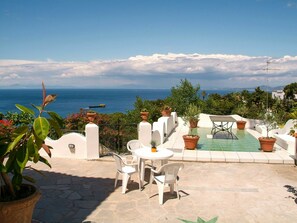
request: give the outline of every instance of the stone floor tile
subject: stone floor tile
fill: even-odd
[[[238,152],[233,152],[225,151],[224,154],[226,161],[227,162],[239,162],[239,157],[237,153]]]
[[[265,155],[268,159],[269,163],[276,163],[283,164],[284,162],[282,158],[282,157],[277,154],[273,152],[269,153],[271,152],[266,152]]]
[[[202,161],[206,162],[207,161],[211,161],[211,156],[210,151],[199,151],[198,149],[197,154],[197,161]]]
[[[185,149],[183,155],[183,160],[188,161],[196,161],[197,159],[197,150],[189,150]]]
[[[250,152],[238,152],[239,159],[240,161],[238,162],[245,162],[249,163],[250,162],[254,162],[254,158],[252,156]]]
[[[263,152],[252,152],[250,153],[253,158],[255,163],[268,163],[268,159]]]
[[[219,151],[210,151],[211,159],[211,161],[218,162],[225,162],[226,160],[224,153],[225,152]]]

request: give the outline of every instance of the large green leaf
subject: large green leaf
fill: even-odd
[[[41,106],[37,106],[33,104],[30,104],[39,111],[41,111],[42,107]]]
[[[13,172],[14,174],[19,173],[17,174],[22,174],[22,173],[24,169],[18,164],[17,159],[17,153],[16,156],[14,163],[13,161]]]
[[[38,162],[40,157],[39,153],[35,153],[34,157],[33,162],[36,163]]]
[[[198,223],[216,223],[218,218],[219,217],[216,217],[208,221],[201,219],[203,218],[198,217],[197,222]]]
[[[47,159],[43,158],[45,157],[39,156],[39,161],[43,162],[44,163],[51,168],[51,166]]]
[[[33,136],[32,136],[28,139],[27,144],[28,156],[31,157],[33,157],[35,154],[35,150]]]
[[[179,220],[185,223],[216,223],[218,218],[219,217],[216,217],[208,221],[201,219],[203,218],[198,217],[196,222],[188,220],[178,218],[178,220]]]
[[[34,115],[35,114],[33,110],[26,107],[22,105],[18,104],[14,105],[21,111],[25,113],[30,113],[28,114]]]
[[[216,223],[218,219],[218,217],[216,217],[212,219],[207,222],[208,223]]]
[[[59,115],[56,113],[51,111],[47,111],[47,112],[50,116],[50,117],[56,121],[59,125],[61,127],[62,127],[64,123],[63,122],[63,118]]]
[[[23,133],[19,135],[14,139],[14,141],[10,143],[7,150],[9,151],[13,150],[20,141],[25,134],[26,133]]]
[[[16,158],[16,152],[11,152],[9,155],[9,157],[5,165],[7,170],[7,172],[11,172],[14,166],[13,166],[16,161],[15,162]]]
[[[49,132],[50,126],[50,125],[46,118],[42,117],[39,117],[34,120],[33,127],[35,134],[39,139],[44,140],[47,136]]]
[[[49,121],[51,126],[55,131],[57,134],[59,138],[63,135],[63,133],[59,125],[55,120],[51,119],[47,120]]]
[[[16,159],[17,157],[17,162],[19,166],[21,169],[21,170],[25,168],[26,164],[28,161],[28,151],[26,146],[23,146],[17,150]]]
[[[197,223],[189,220],[187,220],[178,218],[178,220],[179,220],[185,223]]]

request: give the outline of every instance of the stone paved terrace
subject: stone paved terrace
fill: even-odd
[[[93,161],[56,158],[49,159],[53,169],[51,169],[40,163],[34,166],[43,172],[45,176],[33,173],[36,177],[38,186],[41,190],[42,196],[36,207],[33,217],[36,222],[48,223],[69,222],[73,223],[90,222],[99,223],[103,222],[114,223],[131,222],[142,223],[169,222],[176,223],[181,222],[178,218],[196,221],[198,216],[206,220],[218,216],[218,223],[289,223],[296,222],[297,216],[297,171],[292,157],[288,155],[286,151],[278,147],[274,153],[222,152],[200,151],[183,151],[183,142],[181,136],[187,132],[187,128],[180,124],[163,146],[174,150],[174,157],[168,162],[182,162],[186,165],[179,175],[180,179],[179,186],[181,198],[180,200],[166,191],[163,205],[159,205],[158,201],[157,186],[153,183],[152,192],[147,184],[142,191],[138,190],[138,179],[136,175],[132,176],[132,181],[128,186],[127,194],[121,194],[121,180],[118,187],[114,190],[115,164],[112,158],[107,156]],[[148,170],[145,179],[148,183]],[[250,130],[252,135],[258,133]]]
[[[296,222],[297,214],[297,193],[293,191],[297,186],[297,171],[294,165],[247,163],[217,163],[184,161],[185,167],[180,173],[179,187],[181,196],[180,200],[166,192],[163,206],[158,204],[157,187],[154,183],[151,194],[147,184],[142,191],[138,191],[137,176],[133,176],[132,181],[128,186],[127,194],[121,194],[121,187],[113,188],[115,173],[115,164],[108,156],[103,159],[94,161],[51,158],[52,170],[40,163],[35,166],[46,175],[42,176],[35,173],[38,186],[41,190],[42,196],[36,207],[33,217],[36,221],[45,223],[62,222],[78,223],[83,222],[106,222],[110,223],[117,222],[137,222],[141,223],[170,222],[175,223],[180,222],[178,218],[186,219],[195,221],[198,216],[208,220],[218,215],[218,223],[289,223]]]

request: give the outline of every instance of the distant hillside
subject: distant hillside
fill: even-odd
[[[201,91],[209,91],[209,90],[213,91],[217,91],[234,92],[240,92],[244,90],[246,90],[250,92],[252,92],[258,87],[249,87],[245,88],[223,88],[207,89],[201,89]],[[273,91],[279,90],[283,90],[285,86],[278,86],[274,87],[263,85],[261,86],[259,86],[261,90],[266,91],[272,92]]]

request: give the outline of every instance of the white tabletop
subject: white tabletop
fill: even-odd
[[[142,147],[144,148],[136,149],[135,151],[135,155],[140,158],[144,159],[155,160],[162,160],[171,158],[173,156],[173,152],[170,150],[163,148],[157,148],[157,152],[151,152],[151,148],[149,147]]]

